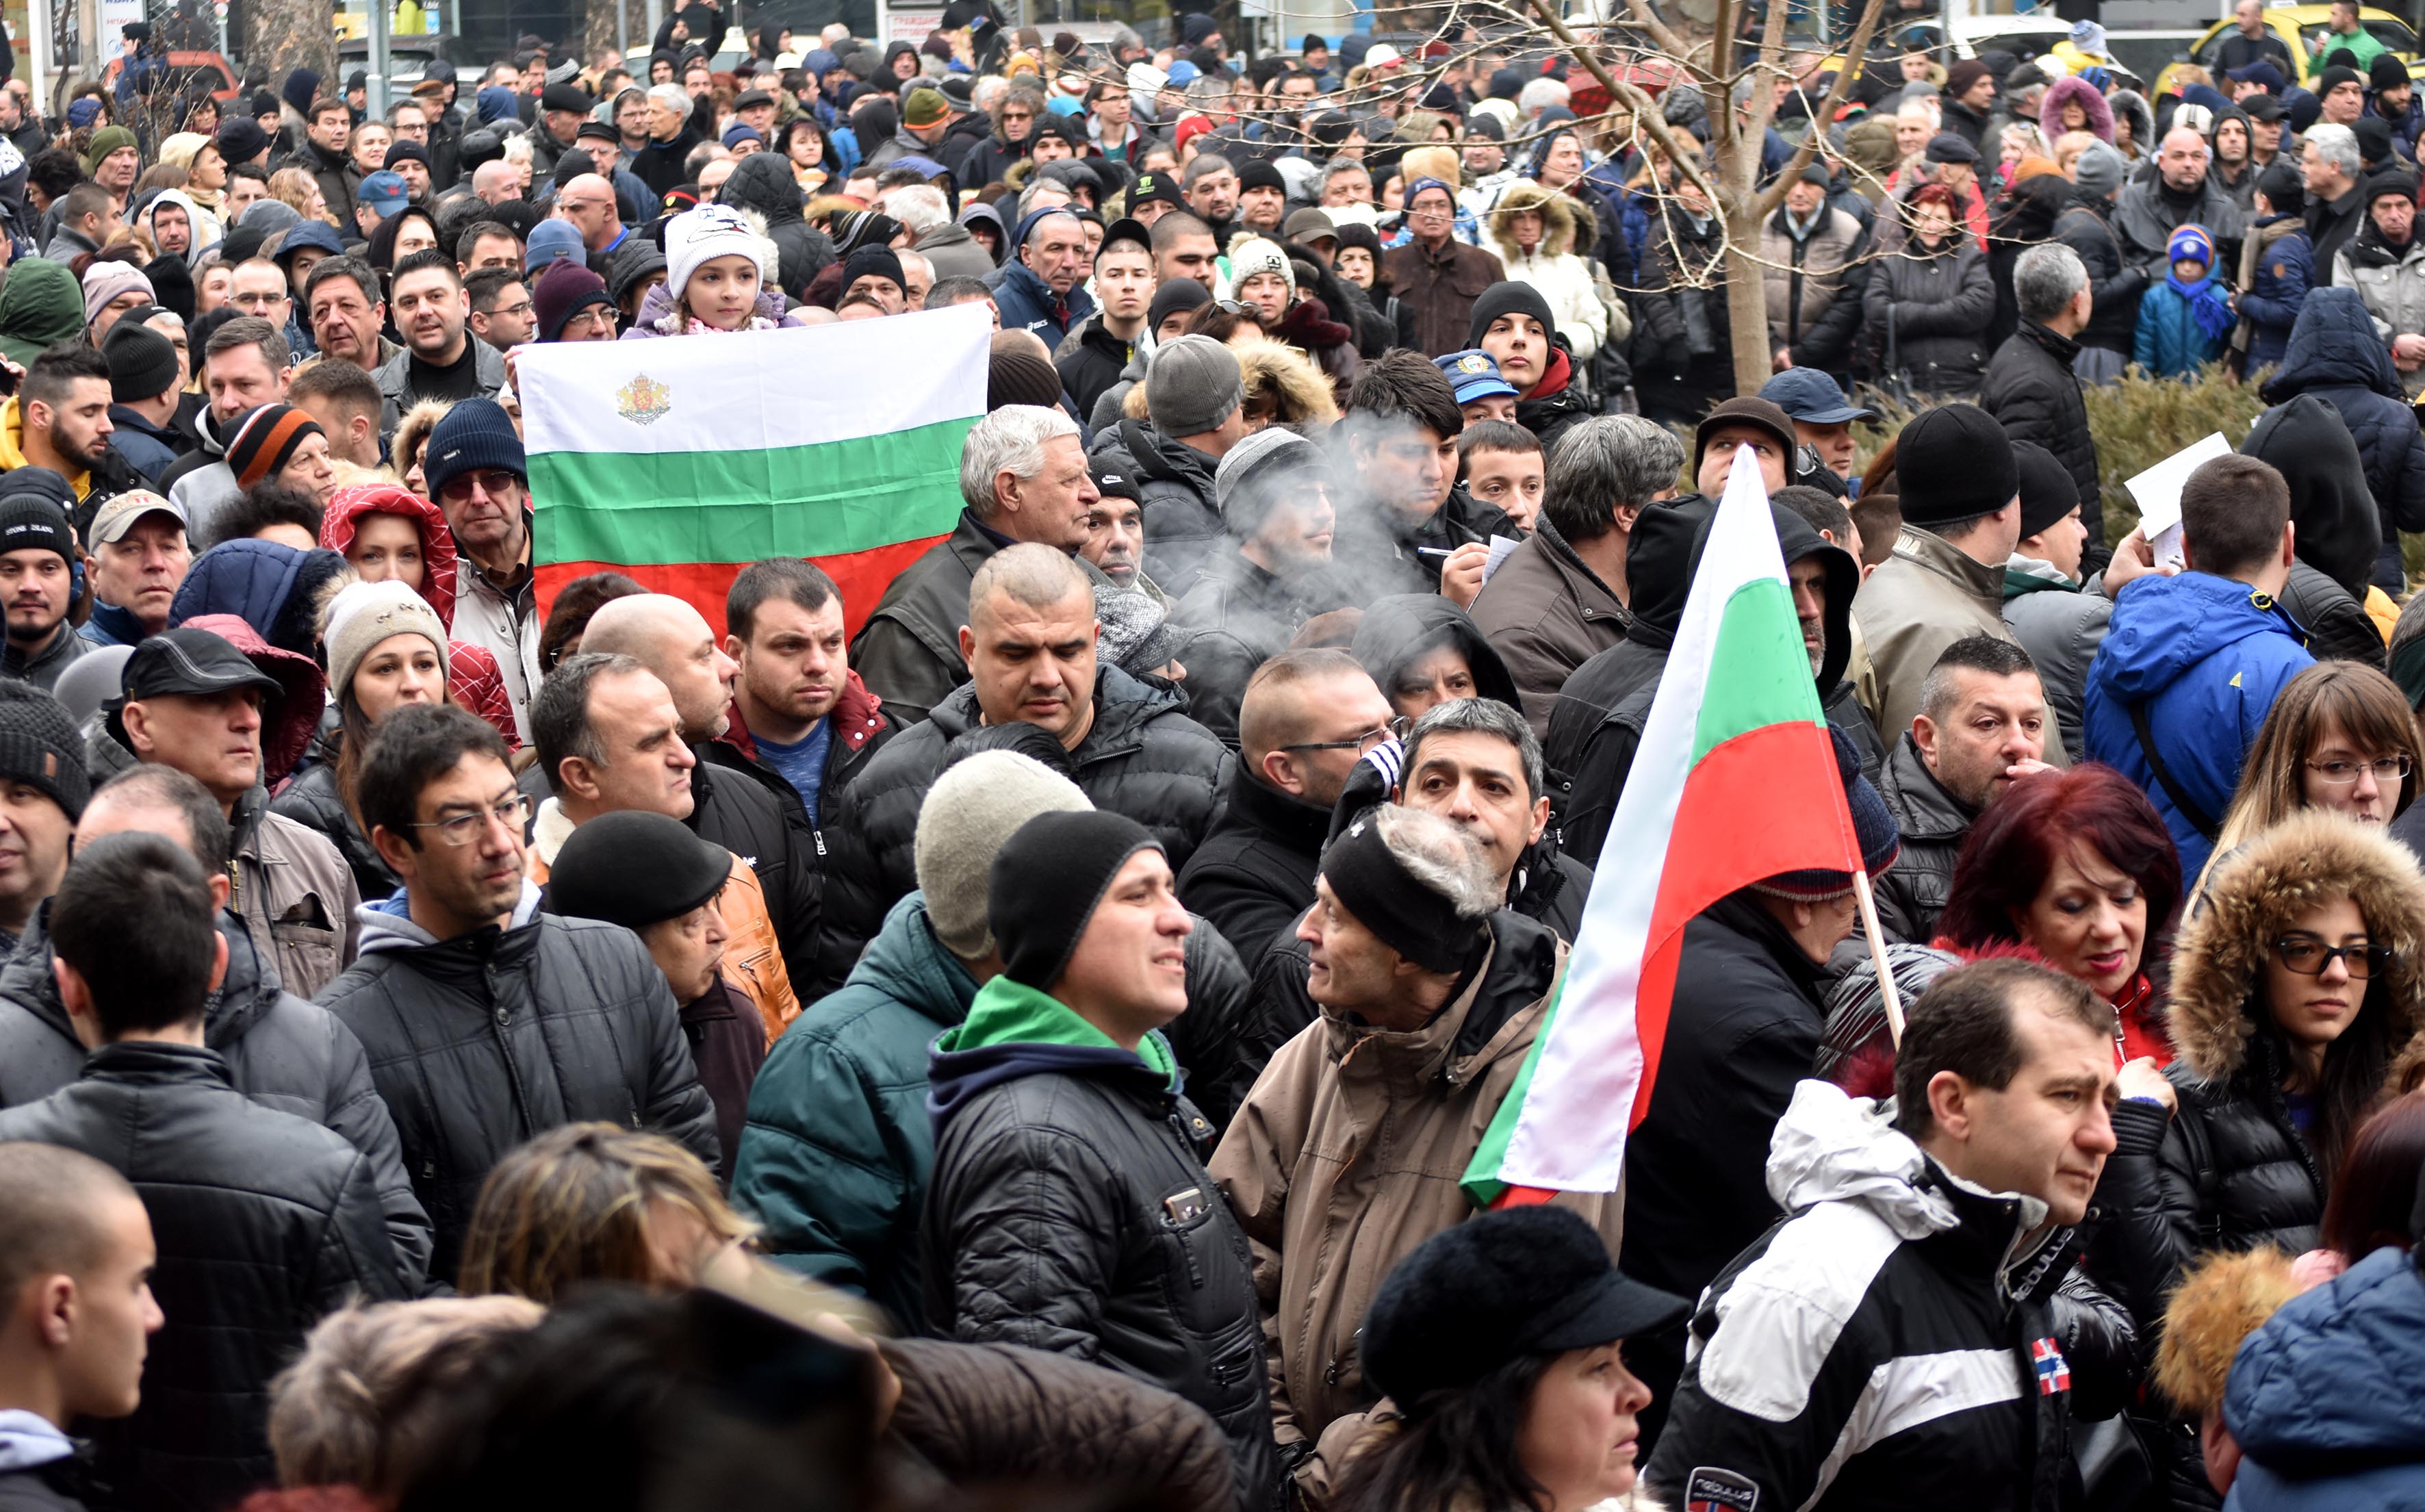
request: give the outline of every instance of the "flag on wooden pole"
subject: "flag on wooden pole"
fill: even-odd
[[[1862,860],[1791,593],[1775,523],[1755,458],[1741,450],[1717,511],[1598,868],[1560,990],[1520,1073],[1476,1150],[1463,1185],[1482,1206],[1545,1200],[1556,1191],[1612,1193],[1618,1187],[1627,1136],[1648,1111],[1674,996],[1683,926],[1711,904],[1753,881],[1796,870],[1857,871]]]
[[[520,347],[516,360],[535,517],[538,591],[543,605],[571,578],[610,568],[696,604],[712,626],[722,626],[725,593],[740,567],[769,556],[802,556],[817,562],[839,585],[852,634],[894,575],[953,528],[961,507],[957,474],[965,437],[985,410],[990,325],[982,307],[972,305],[840,325],[606,343],[547,344]]]

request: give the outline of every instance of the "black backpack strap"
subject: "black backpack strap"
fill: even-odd
[[[2210,843],[2217,839],[2220,825],[2203,807],[2191,798],[2172,774],[2160,752],[2150,726],[2143,700],[2127,705],[2132,729],[2159,783],[2182,816]]]

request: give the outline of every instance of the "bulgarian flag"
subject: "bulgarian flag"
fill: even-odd
[[[1808,869],[1857,871],[1861,857],[1787,581],[1785,565],[1757,461],[1741,450],[1713,522],[1628,781],[1618,802],[1561,986],[1527,1059],[1474,1154],[1462,1184],[1478,1206],[1546,1201],[1556,1191],[1611,1193],[1619,1185],[1627,1137],[1647,1114],[1675,994],[1682,932],[1690,919],[1740,887],[1779,873]]]
[[[629,341],[523,346],[516,356],[536,530],[536,589],[543,606],[570,579],[610,568],[695,604],[712,626],[723,626],[726,591],[741,566],[771,556],[809,557],[841,587],[848,632],[854,635],[894,575],[953,529],[963,504],[956,480],[964,440],[985,409],[991,325],[982,305],[815,327]]]

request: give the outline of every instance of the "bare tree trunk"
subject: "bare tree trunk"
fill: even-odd
[[[616,43],[616,23],[615,7],[621,0],[587,0],[577,10],[577,24],[572,29],[579,39],[578,56],[584,67],[601,48],[614,50]]]
[[[338,68],[336,42],[328,0],[248,0],[246,53],[249,59],[265,63],[270,71],[273,90],[279,88],[291,69],[308,68],[321,75],[324,88],[333,92]]]
[[[1728,244],[1725,255],[1726,305],[1729,321],[1732,361],[1737,395],[1754,394],[1773,373],[1773,350],[1769,345],[1762,268],[1756,262],[1759,247],[1759,218],[1756,208],[1749,213],[1728,212]]]

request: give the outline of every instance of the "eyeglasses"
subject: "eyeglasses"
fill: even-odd
[[[459,503],[471,499],[474,485],[490,496],[498,496],[519,488],[522,483],[521,475],[508,470],[493,469],[471,472],[452,478],[441,489],[441,496],[447,501]]]
[[[2406,754],[2401,754],[2365,763],[2343,760],[2310,761],[2303,764],[2316,773],[2319,780],[2332,786],[2348,786],[2355,783],[2361,772],[2370,770],[2378,782],[2386,785],[2404,781],[2411,770],[2411,760]]]
[[[410,824],[407,828],[434,829],[448,846],[465,847],[485,835],[488,824],[493,822],[517,835],[521,834],[529,817],[530,808],[527,796],[518,794],[499,805],[483,812],[477,811],[459,813],[439,821]]]
[[[2328,946],[2316,939],[2292,937],[2274,941],[2274,955],[2284,968],[2295,973],[2307,976],[2320,976],[2335,957],[2343,960],[2350,978],[2363,980],[2389,967],[2395,956],[2390,946],[2371,943],[2347,946]]]
[[[1361,755],[1390,738],[1393,732],[1391,726],[1382,726],[1366,732],[1353,739],[1284,745],[1278,748],[1285,751],[1302,751],[1351,749]]]

